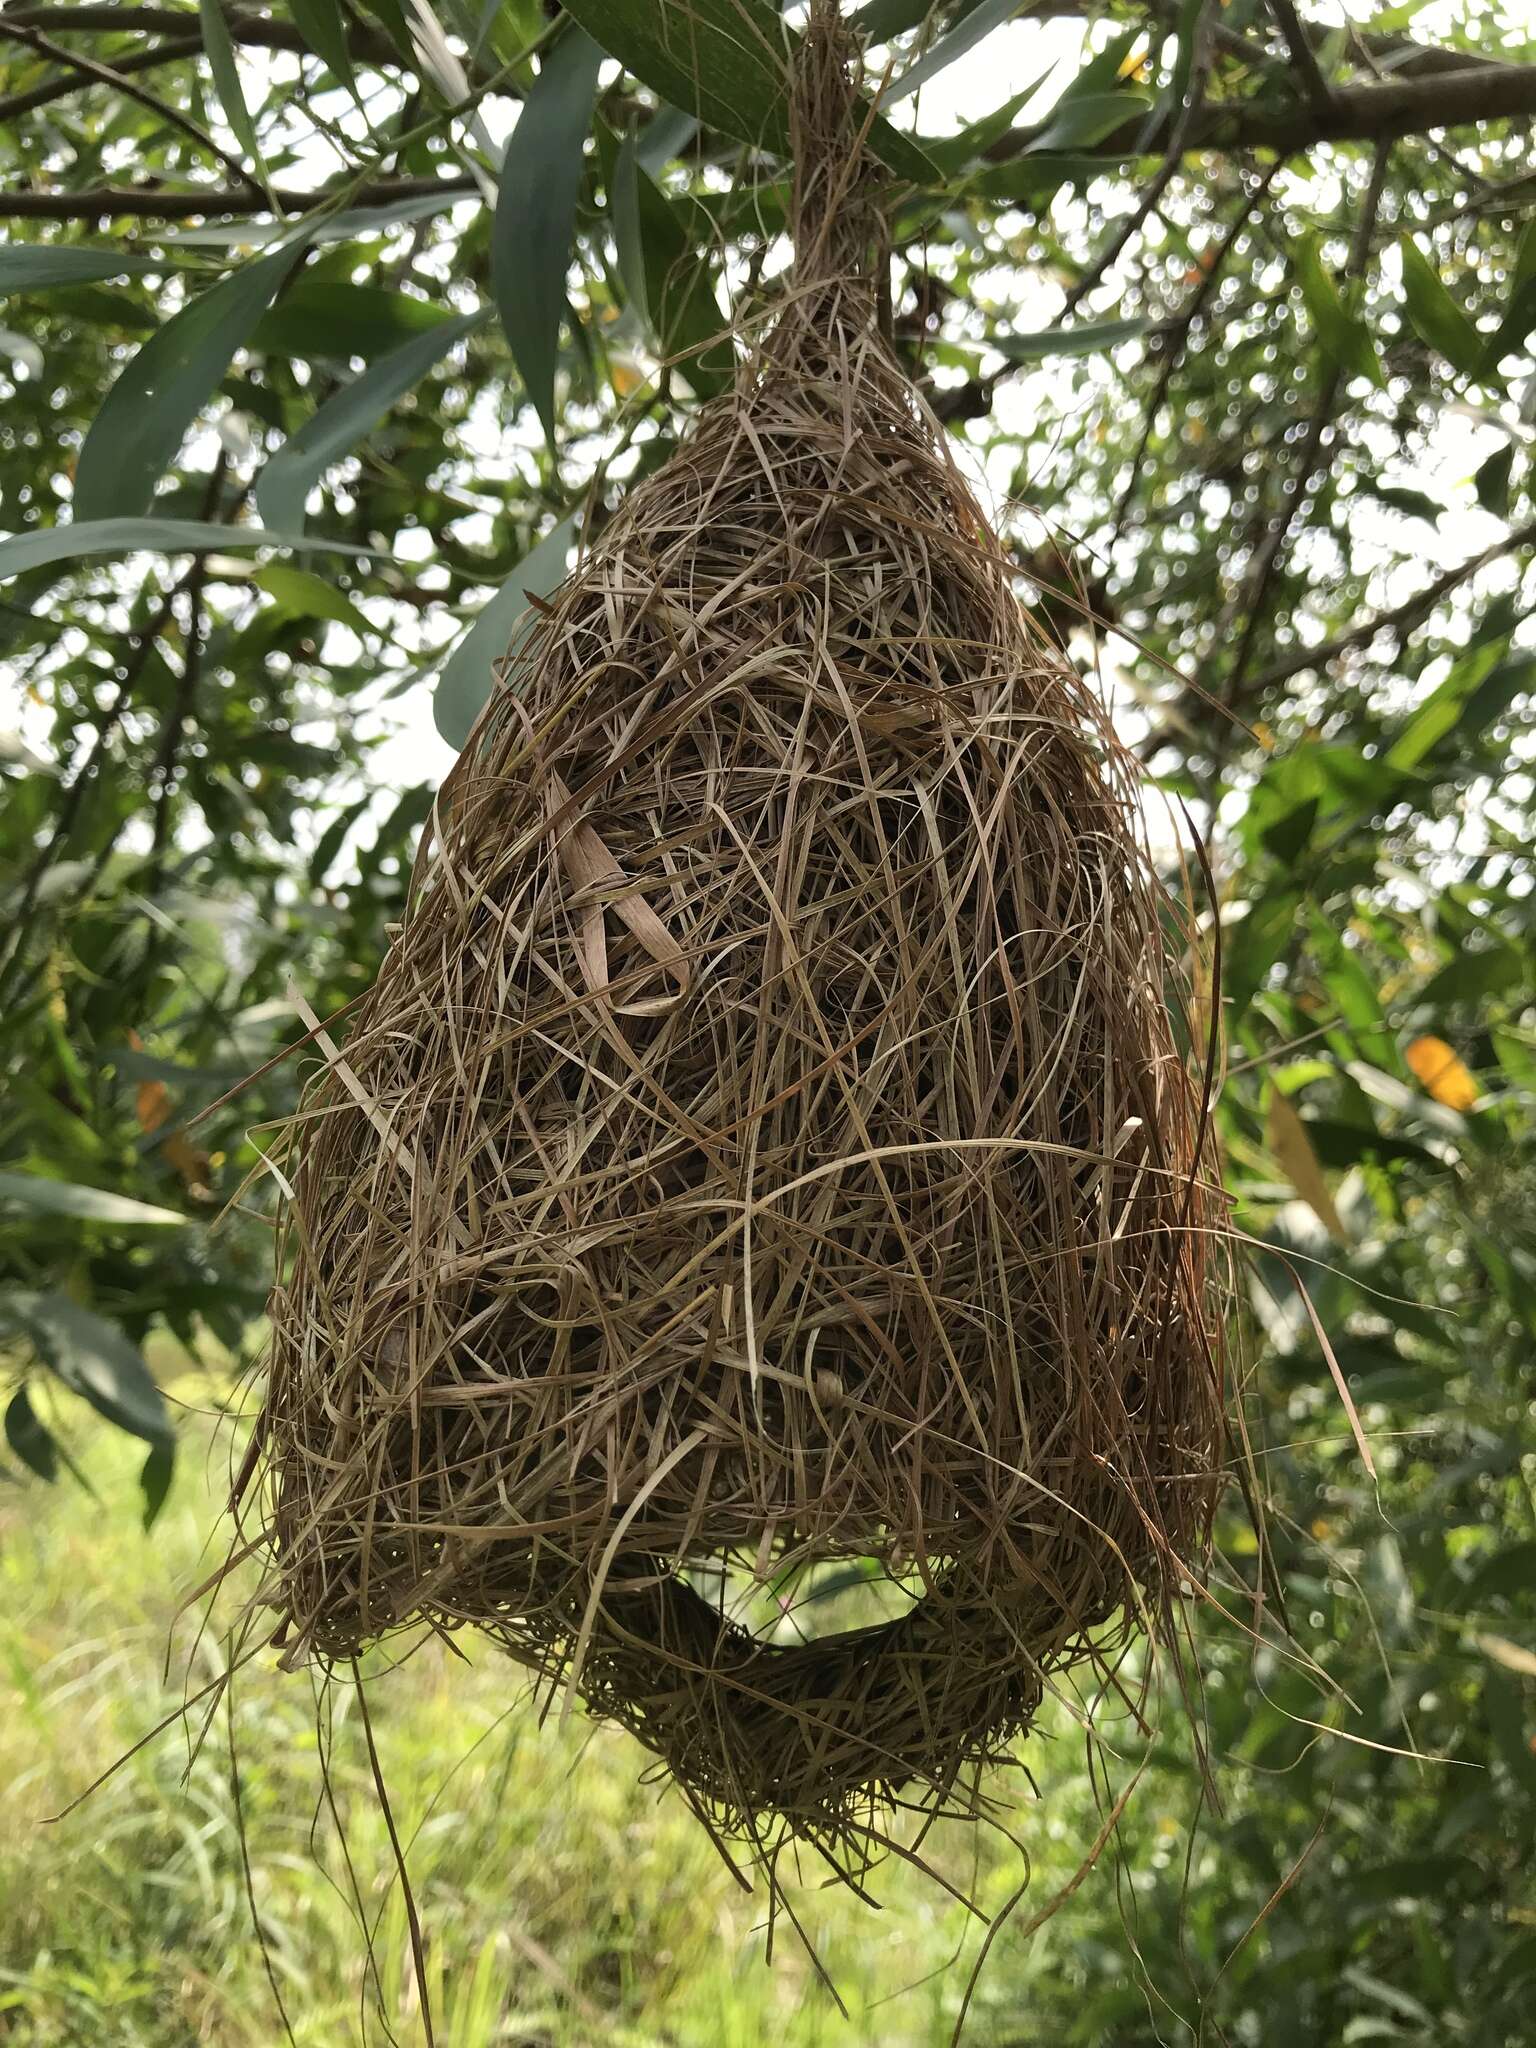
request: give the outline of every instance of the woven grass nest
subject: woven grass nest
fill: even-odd
[[[1205,1555],[1223,1451],[1224,1232],[1200,1086],[1176,1040],[1171,910],[1143,848],[1135,774],[1087,684],[1026,622],[1001,547],[881,332],[871,259],[880,227],[838,30],[818,9],[796,79],[796,258],[776,325],[670,462],[638,487],[522,639],[442,793],[387,960],[288,1129],[271,1363],[261,1427],[263,1522],[288,1659],[339,1660],[407,1626],[473,1627],[655,1752],[710,1829],[763,1855],[792,1835],[835,1854],[880,1838],[892,1808],[964,1809],[975,1774],[1029,1726],[1053,1673],[1145,1626],[1168,1632]],[[905,1589],[898,1612],[832,1635],[754,1634],[724,1590],[837,1563]]]

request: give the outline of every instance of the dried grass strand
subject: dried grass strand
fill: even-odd
[[[656,1753],[707,1825],[771,1873],[786,1837],[812,1844],[856,1883],[900,1811],[977,1813],[976,1779],[1030,1726],[1054,1673],[1085,1659],[1108,1672],[1137,1624],[1170,1636],[1204,1567],[1224,1458],[1223,1322],[1230,1244],[1185,973],[1195,938],[1155,876],[1134,767],[1087,681],[1028,625],[999,542],[881,331],[875,275],[884,238],[875,174],[854,146],[846,41],[818,6],[795,87],[795,262],[777,322],[671,460],[635,488],[566,584],[537,609],[443,791],[384,967],[314,1079],[274,1158],[286,1183],[256,1484],[288,1659],[346,1660],[397,1630],[474,1628]],[[726,1570],[753,1581],[852,1559],[913,1590],[906,1613],[835,1634],[766,1641],[725,1610]]]

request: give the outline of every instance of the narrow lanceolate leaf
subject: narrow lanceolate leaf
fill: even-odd
[[[153,1443],[140,1474],[140,1487],[143,1498],[142,1527],[146,1531],[153,1525],[168,1495],[174,1473],[175,1447],[173,1440]]]
[[[362,555],[378,552],[333,538],[270,531],[264,528],[150,518],[112,518],[48,527],[0,539],[0,581],[42,567],[100,556],[120,556],[142,551],[172,554],[187,552],[232,552],[266,547]]]
[[[602,50],[578,28],[563,35],[551,49],[527,98],[505,152],[492,237],[492,281],[511,353],[552,445],[555,431],[554,380],[586,137],[591,124]]]
[[[1302,1119],[1279,1088],[1271,1088],[1266,1117],[1266,1143],[1291,1186],[1336,1240],[1347,1241],[1348,1233],[1328,1187],[1322,1169]]]
[[[1496,331],[1485,342],[1481,368],[1490,373],[1508,354],[1524,352],[1523,344],[1536,324],[1536,220],[1530,220],[1522,232],[1508,288],[1506,310]]]
[[[126,252],[69,246],[13,245],[0,250],[0,293],[20,293],[40,290],[59,285],[79,285],[156,271],[163,273],[173,267],[164,260]]]
[[[609,204],[620,276],[627,298],[645,324],[654,331],[640,209],[640,169],[635,138],[631,132],[620,145],[609,179]]]
[[[443,666],[434,695],[434,717],[439,732],[451,747],[461,748],[493,687],[495,664],[521,639],[529,609],[528,597],[544,597],[563,580],[575,529],[574,514],[563,520],[532,549],[483,608]]]
[[[996,27],[1018,11],[1022,0],[981,0],[954,26],[936,39],[926,53],[907,69],[883,95],[884,104],[889,105],[910,95],[970,50]]]
[[[298,278],[259,322],[251,344],[264,352],[312,359],[361,357],[369,361],[454,317],[449,309],[388,287],[322,279]]]
[[[1536,658],[1500,659],[1507,643],[1502,635],[1473,646],[1454,663],[1450,671],[1409,716],[1384,756],[1385,767],[1394,770],[1413,769],[1453,734],[1475,737],[1536,682]]]
[[[375,362],[365,373],[328,399],[267,463],[257,483],[255,497],[264,521],[290,532],[303,532],[307,495],[330,465],[349,454],[405,394],[413,389],[445,354],[488,318],[488,309],[482,308],[434,326]]]
[[[789,144],[787,78],[797,38],[769,0],[688,0],[688,5],[660,5],[657,0],[567,0],[565,9],[635,76],[670,102],[739,140],[787,154]],[[879,116],[859,115],[871,152],[897,175],[919,185],[939,183],[936,167],[918,144]]]
[[[356,96],[356,82],[347,41],[346,24],[337,0],[289,0],[289,11],[309,47],[320,57],[335,78]]]
[[[1385,379],[1375,342],[1364,322],[1347,307],[1325,263],[1321,236],[1315,233],[1300,237],[1291,249],[1294,270],[1316,333],[1323,350],[1341,370],[1364,376],[1384,389]]]
[[[264,175],[256,131],[241,84],[237,59],[222,0],[200,0],[200,16],[203,42],[215,91],[226,121],[258,174]]]
[[[104,1189],[68,1182],[26,1172],[0,1171],[0,1205],[20,1208],[29,1212],[64,1216],[121,1228],[182,1227],[189,1220],[182,1213],[146,1204]]]
[[[991,335],[988,344],[1014,361],[1026,363],[1056,358],[1098,354],[1143,334],[1150,323],[1141,317],[1054,329],[1019,335]]]
[[[297,260],[298,247],[288,247],[241,268],[179,311],[135,353],[112,386],[81,448],[75,479],[74,514],[79,521],[132,517],[148,510],[157,481],[174,459],[190,427]]]
[[[29,1338],[41,1359],[68,1387],[118,1426],[153,1444],[167,1443],[173,1435],[164,1401],[138,1350],[116,1325],[61,1293],[17,1291],[0,1296],[0,1320]]]
[[[332,581],[313,572],[274,562],[258,570],[251,580],[274,598],[281,609],[292,616],[336,621],[363,637],[370,631],[369,624],[348,595]]]
[[[1299,893],[1286,885],[1277,885],[1248,904],[1246,914],[1224,926],[1223,955],[1225,964],[1222,992],[1228,1008],[1229,1025],[1234,1027],[1290,942],[1300,905]]]
[[[50,1433],[32,1408],[26,1387],[17,1390],[7,1406],[4,1423],[6,1442],[16,1457],[39,1477],[51,1483],[56,1477],[58,1466],[57,1448]]]
[[[617,151],[610,182],[610,202],[620,274],[628,298],[647,326],[664,361],[678,360],[689,383],[699,397],[711,397],[729,381],[734,361],[730,342],[720,338],[726,325],[715,294],[713,265],[699,238],[690,235],[684,213],[644,171],[635,139],[629,136]]]
[[[1400,243],[1404,295],[1409,318],[1419,337],[1445,357],[1455,369],[1469,375],[1476,373],[1481,363],[1484,343],[1476,327],[1448,290],[1435,267],[1411,238],[1404,236]]]
[[[1027,145],[1030,154],[1088,149],[1149,110],[1153,103],[1150,95],[1137,89],[1065,96]]]

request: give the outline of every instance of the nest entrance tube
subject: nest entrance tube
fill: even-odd
[[[668,463],[638,486],[520,643],[443,790],[401,931],[290,1129],[262,1450],[271,1598],[285,1615],[290,1657],[342,1658],[403,1627],[474,1628],[656,1753],[706,1823],[766,1857],[787,1831],[860,1861],[892,1805],[963,1805],[962,1775],[1001,1756],[1034,1716],[1052,1674],[1141,1622],[1161,1632],[1205,1555],[1223,1451],[1222,1211],[1199,1087],[1176,1040],[1169,906],[1144,848],[1136,774],[1088,684],[1027,623],[1000,546],[880,328],[880,216],[840,30],[816,7],[794,83],[796,259],[777,324]],[[884,1616],[831,1632],[755,1634],[733,1611],[732,1582],[777,1592],[814,1572],[900,1586]]]

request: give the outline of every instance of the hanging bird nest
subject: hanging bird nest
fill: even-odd
[[[1222,1459],[1224,1233],[1202,1094],[1174,1026],[1182,931],[1146,857],[1136,775],[1088,685],[1028,624],[997,540],[882,333],[874,275],[881,228],[840,33],[816,10],[795,81],[795,263],[775,327],[670,462],[638,487],[520,641],[439,800],[387,960],[288,1130],[271,1364],[260,1435],[270,1582],[290,1660],[343,1658],[406,1626],[473,1627],[655,1752],[708,1825],[767,1854],[788,1833],[858,1855],[895,1805],[963,1806],[965,1782],[1028,1727],[1055,1669],[1108,1654],[1130,1625],[1168,1632],[1205,1555]],[[903,1610],[851,1630],[788,1642],[749,1629],[725,1591],[833,1565],[903,1587]]]

